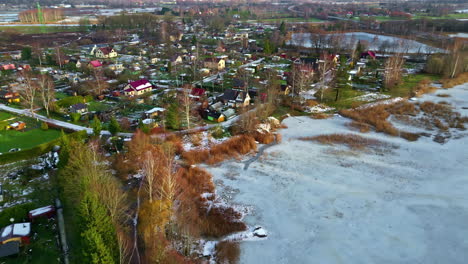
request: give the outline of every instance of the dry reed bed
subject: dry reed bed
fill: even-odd
[[[364,108],[348,109],[338,111],[340,115],[353,119],[356,123],[352,125],[366,131],[365,124],[372,126],[378,132],[382,132],[392,136],[399,136],[413,142],[418,139],[420,135],[408,132],[400,131],[392,125],[390,121],[387,120],[391,114],[396,114],[415,115],[416,110],[413,104],[404,101],[391,104],[379,104]]]
[[[228,159],[237,158],[248,153],[252,151],[257,151],[257,146],[254,137],[249,135],[239,135],[232,138],[222,143],[213,146],[209,149],[198,150],[194,150],[183,152],[181,156],[188,164],[196,164],[205,163],[211,165],[216,164]]]
[[[303,137],[298,139],[308,141],[314,141],[318,142],[322,144],[333,145],[339,144],[340,145],[344,145],[354,150],[362,150],[370,148],[374,149],[376,148],[387,147],[390,145],[376,139],[372,139],[353,134],[329,134],[327,135],[322,135],[311,137]]]
[[[241,220],[242,214],[231,207],[215,205],[208,206],[214,202],[215,195],[203,195],[206,194],[214,194],[215,187],[212,181],[212,175],[202,168],[192,167],[181,168],[179,172],[181,184],[180,182],[179,198],[181,202],[178,208],[178,219],[184,219],[185,224],[193,228],[192,233],[198,233],[199,235],[213,237],[221,237],[232,233],[246,230],[246,226]]]
[[[466,72],[458,75],[457,77],[450,79],[449,78],[441,80],[442,86],[442,88],[452,88],[455,86],[463,84],[468,82],[468,72]]]

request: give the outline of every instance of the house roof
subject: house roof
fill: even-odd
[[[75,104],[70,107],[75,110],[87,109],[87,105],[83,103],[77,103],[79,104]]]
[[[97,60],[92,60],[94,61],[90,61],[89,64],[96,68],[97,67],[101,67],[102,65],[102,63],[101,62]]]
[[[231,89],[227,89],[222,96],[222,99],[225,100],[235,100],[237,97],[239,93],[239,91]]]
[[[109,47],[102,47],[104,48],[99,48],[103,54],[107,55],[113,51],[113,48]]]
[[[245,85],[245,81],[241,79],[238,78],[234,78],[233,81],[233,87],[244,87]]]
[[[138,91],[147,89],[152,87],[153,86],[149,81],[145,79],[142,79],[137,81],[131,82],[129,84],[134,90]]]
[[[203,96],[205,94],[205,90],[201,88],[192,88],[191,95],[196,96]]]

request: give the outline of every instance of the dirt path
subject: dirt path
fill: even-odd
[[[256,155],[250,159],[244,162],[245,163],[244,170],[247,170],[249,168],[250,164],[254,162],[259,159],[260,156],[263,155],[264,151],[268,148],[272,146],[277,144],[276,138],[272,143],[265,145],[261,146],[258,151]]]

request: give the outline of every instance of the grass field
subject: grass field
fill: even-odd
[[[31,148],[40,144],[48,142],[60,137],[61,133],[59,130],[49,129],[45,131],[39,128],[36,128],[23,132],[11,130],[6,130],[0,131],[0,153],[8,152],[11,148],[21,148],[22,150]]]
[[[323,102],[329,106],[335,108],[339,110],[341,109],[345,109],[358,106],[358,104],[362,104],[366,102],[352,100],[354,99],[353,98],[360,96],[364,94],[364,92],[352,89],[341,89],[340,92],[338,101],[335,101],[336,91],[333,89],[328,89],[324,91],[323,100]]]
[[[393,88],[389,91],[384,93],[392,96],[393,97],[404,97],[409,96],[412,91],[413,88],[422,80],[427,78],[433,81],[440,79],[440,77],[436,75],[426,74],[412,74],[402,78],[403,82],[399,85]]]
[[[15,31],[19,33],[28,34],[43,34],[48,33],[67,32],[77,32],[81,31],[81,28],[77,26],[43,26],[45,27],[39,26],[0,26],[0,31]]]
[[[7,112],[4,112],[0,111],[0,121],[3,121],[8,119],[12,117],[13,117],[13,115]]]

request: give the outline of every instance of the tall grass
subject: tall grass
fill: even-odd
[[[222,143],[216,145],[212,147],[208,151],[207,149],[186,151],[182,153],[182,158],[189,164],[193,164],[206,163],[212,165],[216,164],[228,159],[237,158],[248,153],[257,149],[255,138],[249,135],[238,135]]]

